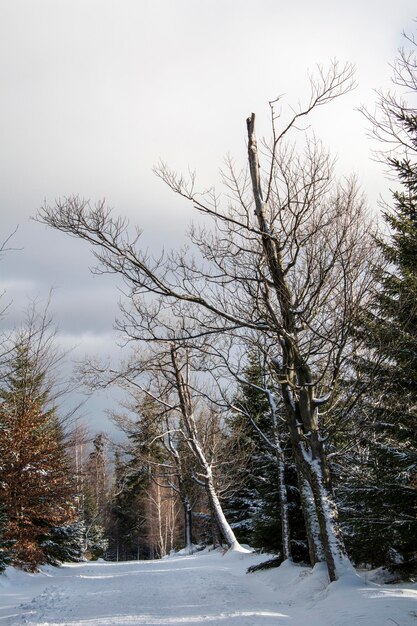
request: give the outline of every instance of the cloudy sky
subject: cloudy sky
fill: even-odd
[[[103,354],[114,351],[113,319],[117,312],[118,288],[116,280],[89,274],[92,259],[84,244],[29,220],[44,202],[76,193],[92,200],[102,199],[144,230],[144,244],[152,249],[182,243],[184,230],[192,215],[191,209],[172,195],[152,173],[152,167],[161,157],[179,171],[190,166],[198,172],[202,187],[213,184],[227,152],[243,163],[245,158],[245,119],[252,110],[259,114],[258,135],[268,135],[268,101],[281,94],[293,105],[306,94],[307,71],[334,58],[356,64],[357,89],[313,118],[315,131],[338,158],[340,174],[355,172],[373,207],[381,190],[387,190],[381,166],[370,160],[371,143],[366,137],[366,123],[356,109],[365,102],[371,109],[375,100],[374,89],[389,87],[390,64],[402,42],[401,31],[415,29],[416,0],[285,1],[281,0],[67,0],[0,0],[0,202],[2,239],[18,228],[9,245],[14,248],[1,259],[0,277],[10,306],[2,330],[16,326],[29,299],[45,300],[53,287],[52,311],[59,328],[59,341],[66,347],[74,346],[74,359],[91,352]],[[111,397],[90,400],[84,408],[84,418],[96,429],[109,427],[103,412]]]

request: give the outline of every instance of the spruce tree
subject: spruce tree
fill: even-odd
[[[110,513],[109,538],[109,555],[112,560],[123,560],[138,559],[143,557],[143,539],[141,535],[141,529],[144,524],[140,501],[141,492],[143,487],[140,472],[131,471],[131,463],[123,460],[121,456],[121,451],[117,449],[115,455],[114,492]]]
[[[155,480],[160,479],[162,484],[164,470],[158,467],[166,461],[166,452],[161,442],[162,430],[159,405],[151,398],[147,396],[139,399],[131,409],[134,414],[133,420],[116,419],[128,437],[126,449],[127,456],[124,460],[117,454],[115,494],[112,504],[110,526],[110,558],[120,560],[139,558],[153,558],[158,555],[158,549],[155,542],[153,506],[152,501],[152,489]]]
[[[370,117],[377,137],[395,146],[395,151],[388,153],[387,161],[401,188],[393,193],[393,207],[384,209],[384,218],[390,234],[377,242],[385,262],[374,274],[376,287],[373,307],[364,312],[358,332],[371,351],[371,357],[364,358],[360,367],[360,374],[369,387],[362,408],[362,417],[367,423],[359,448],[355,472],[351,476],[349,488],[351,509],[346,525],[354,540],[351,545],[357,559],[366,560],[374,565],[386,565],[406,571],[417,569],[415,539],[417,532],[417,250],[417,110],[393,93],[386,96],[382,94],[379,109],[383,119]],[[417,59],[414,53],[401,50],[399,58],[394,65],[394,84],[406,88],[408,97],[415,97],[417,90]],[[415,40],[409,39],[415,49]]]
[[[78,562],[83,560],[84,554],[85,526],[83,520],[79,519],[74,522],[66,525],[49,527],[45,538],[41,543],[41,547],[44,551],[46,563],[57,566],[65,562]]]
[[[80,516],[83,522],[85,531],[84,544],[85,554],[90,558],[95,559],[103,557],[107,550],[109,543],[107,535],[107,530],[109,521],[110,499],[110,490],[106,455],[105,450],[105,437],[102,433],[98,433],[93,440],[93,449],[90,454],[84,472],[82,494],[82,504],[80,512]]]
[[[265,441],[274,442],[276,435],[271,417],[271,408],[266,394],[263,390],[266,385],[258,355],[254,352],[249,354],[247,367],[243,370],[246,384],[242,383],[234,403],[242,412],[235,413],[229,422],[233,435],[240,438],[242,446],[250,451],[250,461],[247,466],[245,484],[229,501],[227,513],[239,539],[257,548],[264,548],[271,551],[282,552],[282,533],[280,513],[279,479],[276,453]],[[299,490],[288,437],[281,436],[281,445],[285,459],[285,486],[287,493],[290,523],[290,543],[292,556],[296,561],[308,559],[304,526],[300,507]]]
[[[259,365],[255,354],[250,354],[248,364],[244,371],[244,376],[249,384],[241,384],[238,394],[233,403],[238,410],[233,412],[229,420],[232,437],[239,438],[240,446],[249,453],[249,462],[245,470],[246,478],[243,485],[229,500],[226,508],[227,516],[240,542],[273,550],[279,550],[280,539],[278,531],[279,525],[277,498],[278,498],[276,481],[272,478],[276,472],[272,451],[265,448],[265,444],[257,429],[258,428],[268,436],[271,436],[271,426],[268,420],[268,403],[266,395],[254,386],[263,387]],[[266,503],[266,499],[273,502],[272,510]]]
[[[357,487],[360,505],[358,520],[359,527],[356,539],[363,552],[366,547],[374,565],[384,564],[401,566],[415,558],[415,538],[417,534],[417,357],[417,168],[406,161],[392,159],[392,163],[403,185],[403,191],[397,191],[394,195],[395,206],[392,212],[385,212],[385,218],[392,232],[390,241],[379,241],[380,247],[389,266],[376,274],[381,289],[376,294],[374,309],[368,312],[364,318],[363,332],[368,334],[367,344],[373,349],[373,361],[364,363],[370,384],[367,413],[371,420],[372,429],[361,444],[363,461]],[[411,563],[403,568],[412,567]]]
[[[32,326],[18,335],[11,350],[9,359],[4,369],[0,389],[0,419],[2,426],[0,441],[0,451],[2,478],[0,486],[0,502],[9,520],[5,538],[14,542],[13,563],[26,569],[34,570],[40,564],[48,560],[46,546],[52,528],[70,524],[75,520],[74,489],[69,462],[64,446],[63,435],[55,409],[50,401],[50,387],[47,381],[47,361],[42,346],[44,329],[40,330],[37,337]]]
[[[5,570],[6,566],[10,564],[12,559],[12,550],[14,542],[5,538],[6,533],[8,524],[8,520],[3,508],[0,508],[0,574]]]

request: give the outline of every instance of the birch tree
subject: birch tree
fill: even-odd
[[[211,509],[214,515],[220,532],[228,547],[233,550],[244,551],[241,547],[231,527],[226,518],[219,498],[212,466],[215,462],[215,457],[208,458],[201,444],[197,428],[194,405],[189,382],[187,379],[188,368],[188,364],[186,360],[181,362],[179,354],[179,350],[177,346],[171,346],[170,352],[173,371],[175,378],[176,386],[183,425],[185,433],[186,439],[197,461],[200,468],[200,473],[207,495]]]
[[[134,398],[134,404],[152,403],[156,417],[151,437],[140,440],[145,452],[149,456],[150,447],[157,445],[164,450],[163,460],[147,459],[153,470],[154,481],[159,487],[172,490],[178,494],[183,507],[186,548],[192,552],[191,531],[194,496],[190,481],[203,488],[216,526],[222,539],[230,549],[243,551],[225,516],[221,503],[223,494],[237,483],[240,458],[226,459],[222,442],[220,419],[216,413],[215,402],[198,379],[194,367],[205,370],[200,353],[176,343],[174,338],[175,330],[170,328],[173,336],[169,344],[150,346],[146,352],[133,351],[130,359],[117,370],[107,370],[96,363],[86,362],[81,370],[84,381],[88,380],[91,388],[105,387],[111,384],[118,384]],[[128,417],[116,414],[115,421],[136,440],[138,436]],[[229,445],[228,456],[232,450]]]

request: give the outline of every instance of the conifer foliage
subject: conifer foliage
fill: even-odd
[[[0,573],[3,572],[6,566],[10,564],[12,556],[12,551],[13,541],[9,539],[8,541],[5,536],[7,529],[8,521],[3,509],[0,509]]]
[[[369,475],[373,477],[373,488],[370,493],[374,523],[371,535],[378,538],[379,552],[389,562],[400,564],[415,557],[415,540],[417,529],[417,316],[417,166],[406,160],[393,159],[392,164],[404,189],[395,193],[393,211],[384,213],[391,230],[390,240],[379,244],[389,266],[379,275],[380,289],[376,297],[375,308],[367,317],[366,322],[370,345],[374,348],[378,364],[373,379],[372,414],[376,433],[371,442],[371,464]],[[417,117],[413,116],[414,139],[417,147]],[[380,398],[381,388],[384,392]],[[381,540],[384,545],[381,551]]]
[[[273,380],[269,377],[260,354],[253,350],[248,356],[248,364],[243,370],[244,379],[233,404],[234,412],[229,424],[232,431],[241,441],[241,445],[249,451],[249,462],[245,468],[246,476],[243,487],[230,499],[228,512],[233,526],[240,540],[255,547],[279,552],[281,559],[285,558],[284,541],[288,544],[286,558],[293,558],[297,560],[308,560],[305,532],[303,528],[299,494],[291,451],[291,445],[282,425],[283,406],[276,404],[275,409],[276,414],[271,419],[271,407],[267,397],[269,392],[275,401]],[[282,491],[284,491],[287,520],[287,525],[282,525]],[[282,536],[284,531],[289,535],[286,539]]]
[[[376,117],[367,114],[373,125],[374,133],[384,148],[389,147],[383,155],[399,185],[393,196],[392,207],[385,206],[383,215],[389,230],[388,237],[377,242],[386,263],[374,272],[376,289],[372,307],[364,313],[359,331],[371,351],[371,357],[363,359],[362,374],[369,384],[363,409],[368,421],[368,429],[361,446],[361,468],[355,473],[356,513],[350,524],[356,552],[375,565],[390,564],[396,568],[417,569],[415,538],[417,534],[417,259],[417,70],[416,40],[407,37],[408,49],[402,49],[394,66],[394,83],[400,91],[405,90],[406,101],[396,92],[380,96],[379,111]]]
[[[27,327],[19,332],[13,342],[6,365],[3,369],[0,387],[0,420],[1,426],[0,449],[1,469],[0,502],[8,521],[5,537],[14,541],[13,552],[13,564],[33,571],[39,564],[56,560],[57,544],[62,544],[58,529],[75,522],[74,492],[68,458],[64,446],[64,434],[51,398],[51,388],[48,378],[48,370],[54,357],[50,351],[50,337],[44,324],[37,327],[33,316]]]

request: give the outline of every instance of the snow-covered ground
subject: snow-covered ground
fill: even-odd
[[[122,563],[92,563],[70,564],[60,568],[44,568],[42,573],[31,575],[8,568],[6,575],[0,576],[0,626],[24,625],[29,626],[80,626],[187,625],[208,623],[212,626],[263,626],[354,626],[362,624],[368,626],[417,626],[417,585],[393,585],[381,586],[351,575],[345,580],[328,585],[324,568],[316,567],[313,571],[286,562],[278,569],[246,574],[246,567],[262,560],[260,555],[211,552],[204,552],[191,556],[175,556],[157,561],[141,561]]]

